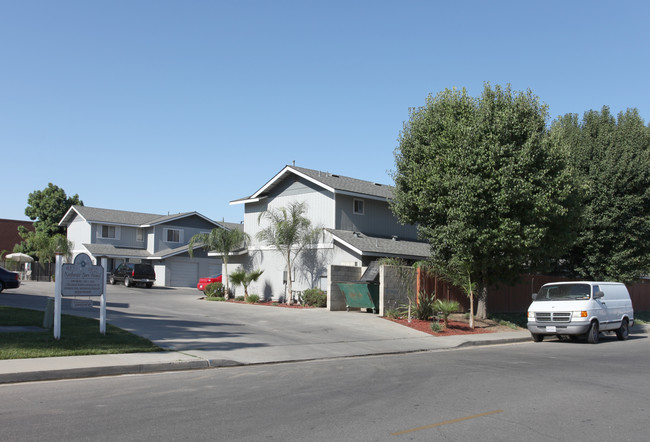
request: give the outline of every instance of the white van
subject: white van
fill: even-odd
[[[577,282],[559,282],[546,284],[542,286],[538,293],[533,294],[533,301],[528,310],[528,321],[527,326],[534,342],[541,342],[545,336],[553,335],[560,336],[568,336],[573,339],[584,335],[589,343],[598,343],[600,331],[614,331],[619,340],[627,340],[629,333],[629,328],[634,324],[634,315],[630,297],[625,285],[621,283],[605,282],[575,281]]]

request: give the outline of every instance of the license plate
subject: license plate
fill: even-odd
[[[546,332],[556,333],[554,332],[558,331],[556,330],[556,326],[546,326]]]

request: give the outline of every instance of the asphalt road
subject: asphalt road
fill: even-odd
[[[296,440],[323,441],[446,440],[607,441],[612,440],[647,441],[650,412],[650,384],[647,377],[650,364],[650,340],[644,335],[622,342],[610,338],[597,345],[554,341],[410,354],[225,368],[201,371],[0,385],[0,424],[2,441],[70,440],[197,440],[242,441]]]

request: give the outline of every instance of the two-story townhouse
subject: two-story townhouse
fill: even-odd
[[[265,272],[256,284],[251,285],[251,290],[266,298],[278,299],[284,296],[286,279],[288,275],[285,262],[277,251],[257,239],[256,234],[268,225],[263,217],[259,223],[260,213],[266,210],[288,206],[292,202],[305,202],[307,209],[305,215],[315,227],[323,228],[319,243],[302,253],[302,258],[291,275],[294,290],[299,291],[314,287],[327,288],[327,269],[330,264],[366,266],[372,261],[385,257],[396,257],[408,260],[421,260],[429,256],[429,244],[417,240],[417,227],[410,225],[401,225],[390,209],[389,202],[393,194],[393,186],[386,185],[295,166],[286,166],[270,180],[252,195],[230,202],[244,205],[244,231],[252,238],[246,250],[231,258],[230,262],[241,265],[247,269],[261,268]]]
[[[216,222],[196,212],[190,212],[171,215],[164,215],[105,209],[75,205],[70,208],[58,225],[67,227],[67,236],[73,245],[73,255],[86,252],[96,264],[105,256],[108,260],[108,268],[109,272],[123,262],[139,262],[152,264],[156,271],[156,286],[184,287],[196,287],[199,277],[221,273],[222,261],[209,256],[200,246],[196,248],[191,259],[188,253],[188,243],[194,234],[207,233],[216,228],[242,228],[239,224]]]

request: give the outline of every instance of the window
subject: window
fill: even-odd
[[[144,240],[144,229],[140,228],[139,227],[136,231],[136,241],[141,242],[145,241]]]
[[[182,234],[181,230],[175,229],[165,229],[165,235],[164,233],[165,240],[166,242],[175,243],[180,243],[182,240]]]
[[[364,213],[364,201],[359,199],[354,199],[353,202],[353,212],[354,214],[363,215]]]
[[[98,238],[107,239],[119,239],[119,228],[115,226],[102,225],[98,227],[97,236]]]

